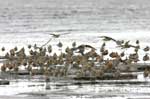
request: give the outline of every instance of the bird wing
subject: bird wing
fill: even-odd
[[[111,40],[116,42],[116,40],[110,37],[106,36],[100,36],[101,39],[102,37],[104,41],[110,41]]]
[[[140,48],[138,46],[130,45],[130,47],[136,48]]]
[[[96,49],[90,45],[86,45],[84,46],[89,48]]]
[[[48,34],[54,36],[58,35],[59,34],[50,33],[52,34]]]
[[[77,48],[77,49],[84,48],[84,47],[83,43],[81,46],[80,44]]]
[[[121,49],[125,49],[125,45],[120,45],[116,47],[120,47]]]
[[[67,33],[57,34],[52,33],[49,35],[55,36],[57,36],[69,34],[71,33]]]

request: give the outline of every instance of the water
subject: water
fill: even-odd
[[[25,0],[27,1],[21,0],[7,0],[3,1],[1,0],[0,7],[0,42],[5,44],[9,43],[9,47],[11,43],[18,45],[27,44],[32,42],[40,44],[41,42],[45,42],[48,40],[49,34],[54,32],[61,33],[71,33],[71,37],[75,36],[77,38],[71,38],[67,36],[69,38],[73,41],[79,41],[75,34],[79,34],[88,33],[93,34],[98,33],[99,35],[102,33],[110,33],[108,34],[115,33],[132,33],[134,34],[139,32],[141,33],[145,33],[149,32],[150,28],[150,10],[149,0],[112,0],[37,0]],[[94,37],[87,40],[89,41],[96,37]],[[80,41],[83,39],[81,37]],[[83,37],[86,38],[88,37]]]
[[[57,32],[84,33],[90,32],[91,33],[97,32],[98,33],[106,33],[130,31],[134,32],[137,31],[149,31],[150,29],[150,9],[149,0],[115,0],[37,0],[25,0],[27,1],[21,0],[4,0],[6,1],[1,1],[0,8],[0,25],[1,27],[0,32],[3,33],[38,33]]]
[[[150,0],[0,0],[0,47],[5,46],[7,51],[15,46],[19,46],[20,47],[35,43],[39,46],[45,43],[51,37],[49,34],[54,32],[59,33],[71,33],[67,35],[64,35],[57,39],[52,39],[51,44],[56,51],[58,51],[56,44],[60,41],[62,41],[64,45],[64,48],[71,45],[72,42],[76,41],[78,45],[83,43],[90,44],[98,49],[102,42],[101,42],[98,36],[104,35],[111,36],[117,39],[131,40],[132,43],[139,39],[141,44],[143,45],[141,48],[148,44],[150,36],[149,32],[150,30]],[[90,84],[81,86],[77,85],[71,85],[58,87],[53,83],[51,83],[51,90],[45,90],[45,82],[36,82],[20,80],[21,81],[12,81],[10,86],[0,86],[0,98],[5,99],[26,99],[24,98],[33,99],[52,99],[86,99],[84,98],[93,99],[91,98],[113,99],[142,98],[150,99],[149,92],[149,85],[111,85],[99,85],[101,84],[91,85]],[[107,45],[111,51],[117,47],[111,41]],[[139,54],[144,54],[141,50]]]
[[[0,41],[2,44],[1,46],[9,44],[9,46],[20,45],[26,45],[30,43],[35,43],[42,44],[49,39],[49,34],[54,32],[59,33],[70,33],[70,35],[66,35],[67,39],[69,38],[70,41],[79,41],[86,42],[95,39],[95,36],[89,35],[92,37],[87,37],[85,33],[91,34],[104,35],[101,33],[107,33],[111,36],[112,33],[123,33],[121,34],[131,33],[135,34],[139,33],[148,33],[150,29],[150,10],[149,0],[111,0],[37,0],[25,0],[27,1],[21,0],[7,0],[3,1],[1,0],[0,7]],[[80,38],[74,34],[78,34],[85,37]],[[142,40],[145,39],[145,36],[138,39]],[[61,41],[64,40],[62,36]],[[129,36],[131,35],[126,35]]]
[[[150,98],[149,93],[150,95],[150,88],[149,86],[150,80],[143,79],[145,80],[142,80],[147,82],[149,83],[133,84],[90,84],[84,84],[78,85],[80,84],[73,84],[76,82],[72,80],[65,80],[67,81],[61,80],[51,80],[51,82],[49,82],[50,89],[48,90],[45,89],[46,84],[42,78],[34,76],[35,77],[30,77],[34,79],[11,79],[10,80],[10,85],[1,85],[0,88],[0,98],[5,99],[27,99],[25,98],[32,99],[75,99],[94,99],[92,98],[101,99],[140,99],[138,98],[144,99],[148,99]]]

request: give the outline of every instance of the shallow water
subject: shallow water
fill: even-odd
[[[146,84],[142,83],[144,84],[83,84],[77,85],[79,84],[74,84],[72,83],[76,81],[69,80],[65,81],[61,80],[52,81],[47,84],[50,86],[50,89],[46,90],[46,88],[45,90],[46,84],[40,77],[39,80],[29,79],[11,79],[10,85],[1,85],[0,88],[0,98],[7,99],[26,99],[24,98],[33,99],[41,99],[39,98],[46,99],[91,99],[95,98],[102,99],[137,99],[141,98],[148,99],[150,98],[150,89],[149,82],[148,80]]]

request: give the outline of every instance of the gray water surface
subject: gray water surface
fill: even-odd
[[[125,32],[145,31],[149,31],[150,29],[150,1],[148,0],[4,0],[6,1],[0,0],[0,33],[43,33],[58,32],[81,33],[90,33],[88,32],[96,33],[94,32],[100,33]]]

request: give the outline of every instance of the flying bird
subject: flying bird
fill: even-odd
[[[127,48],[131,48],[131,47],[136,49],[140,49],[140,46],[135,46],[128,43],[131,41],[129,41],[125,42],[125,43],[120,45],[119,47],[123,48],[121,49]]]
[[[82,44],[83,45],[80,45],[76,48],[78,49],[83,48],[87,48],[96,49],[90,45],[86,45]]]
[[[100,36],[100,38],[103,38],[103,41],[113,41],[118,45],[120,45],[124,43],[124,41],[122,40],[117,40],[107,36]]]
[[[58,38],[62,35],[71,34],[69,33],[58,34],[50,33],[52,34],[49,34],[53,36],[51,37]]]
[[[82,44],[83,45],[79,45],[78,47],[70,49],[73,51],[78,50],[79,50],[79,54],[80,52],[83,56],[84,54],[85,47],[86,48],[90,48],[96,50],[95,48],[90,45],[86,45]]]

